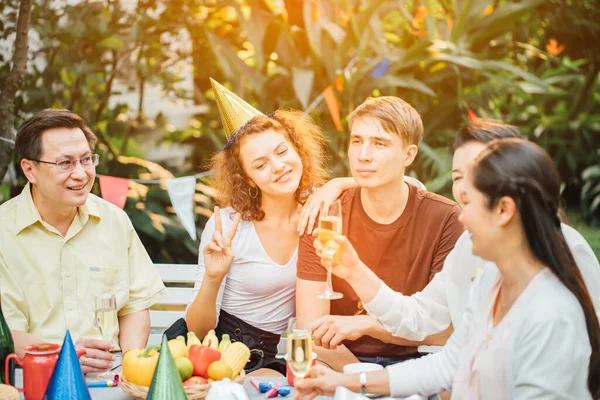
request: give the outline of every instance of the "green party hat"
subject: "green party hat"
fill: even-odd
[[[177,369],[168,345],[166,335],[163,335],[159,358],[154,373],[148,395],[146,400],[188,400],[182,384],[180,375]]]
[[[255,117],[265,115],[253,107],[238,96],[210,77],[210,79],[224,129],[229,142],[226,147],[230,145],[237,131],[242,127],[250,120]]]

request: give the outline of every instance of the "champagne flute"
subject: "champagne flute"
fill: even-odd
[[[304,378],[308,373],[312,364],[312,335],[310,330],[308,327],[304,328],[297,326],[297,318],[292,318],[288,321],[287,340],[287,361],[290,368],[295,377]]]
[[[118,322],[116,300],[115,295],[103,295],[95,297],[95,324],[103,339],[112,342],[116,339],[118,328]],[[96,377],[100,380],[109,380],[114,378],[114,373],[107,371],[101,373]]]
[[[342,219],[341,204],[340,200],[337,200],[328,207],[323,207],[319,217],[319,224],[318,239],[323,247],[323,252],[333,258],[340,245],[334,239],[335,235],[342,235]],[[329,261],[327,267],[327,279],[325,291],[316,295],[318,299],[333,300],[343,298],[343,294],[338,292],[333,292],[332,283],[331,261]]]

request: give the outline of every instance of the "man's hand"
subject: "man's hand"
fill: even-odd
[[[84,374],[90,372],[104,372],[110,368],[115,358],[109,351],[113,349],[114,347],[113,343],[109,341],[96,339],[84,338],[80,338],[75,344],[76,350],[85,349],[87,353],[81,356],[79,360]]]
[[[376,326],[376,322],[370,315],[348,316],[327,315],[318,319],[312,326],[313,330],[314,343],[327,349],[335,350],[343,340],[355,340],[368,334],[372,328]]]
[[[321,259],[321,263],[325,269],[331,263],[331,270],[334,275],[351,283],[350,281],[353,277],[360,276],[363,271],[368,269],[360,259],[355,249],[346,237],[342,235],[335,236],[334,239],[339,246],[334,256],[328,253],[323,251],[324,248],[318,238],[318,233],[319,229],[318,228],[312,233],[315,238],[313,244],[316,253]]]

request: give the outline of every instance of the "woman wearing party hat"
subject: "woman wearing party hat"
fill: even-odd
[[[206,224],[201,240],[198,272],[193,299],[186,312],[187,328],[201,338],[214,328],[218,336],[229,334],[232,340],[241,341],[254,350],[246,371],[251,372],[260,368],[267,368],[284,374],[285,364],[275,357],[280,336],[286,330],[288,319],[295,315],[295,293],[299,210],[313,190],[324,182],[325,172],[324,138],[320,129],[300,112],[278,110],[268,115],[263,114],[215,81],[211,80],[222,122],[229,137],[226,147],[213,158],[214,179],[218,203],[226,208],[215,207],[215,213]],[[344,189],[342,180],[328,188],[333,201]]]

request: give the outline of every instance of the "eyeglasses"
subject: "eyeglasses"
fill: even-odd
[[[55,165],[57,169],[61,172],[68,172],[73,171],[76,167],[78,161],[83,168],[87,169],[98,165],[99,161],[99,154],[93,154],[91,155],[85,156],[79,159],[60,159],[55,162],[43,161],[44,160],[29,159],[32,161],[49,164]]]

